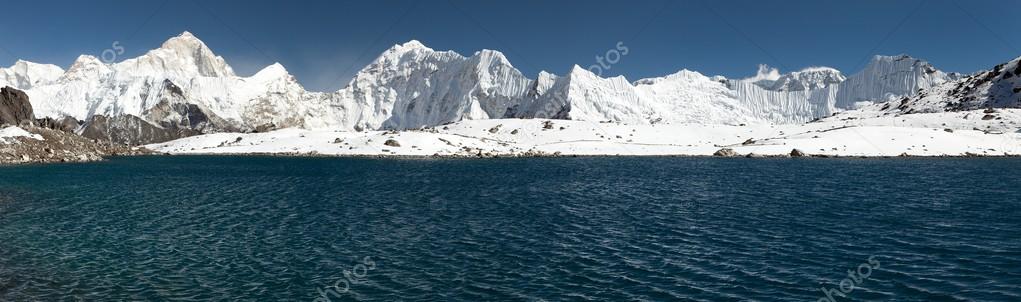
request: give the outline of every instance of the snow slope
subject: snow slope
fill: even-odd
[[[722,124],[736,125],[754,123],[766,123],[774,120],[756,111],[755,107],[739,99],[737,93],[725,85],[726,79],[719,77],[710,78],[694,71],[683,70],[677,73],[663,77],[644,79],[634,82],[639,94],[645,100],[654,100],[652,113],[667,122]]]
[[[995,121],[981,120],[981,111],[899,115],[883,115],[878,112],[854,111],[816,122],[798,125],[743,126],[701,124],[642,124],[600,123],[584,121],[533,119],[500,119],[464,121],[440,127],[421,130],[356,132],[324,129],[315,130],[287,129],[267,133],[245,134],[214,134],[191,137],[145,147],[161,152],[176,154],[255,154],[365,156],[388,155],[425,156],[481,156],[585,155],[710,155],[723,148],[730,148],[743,155],[788,155],[795,148],[812,155],[839,156],[896,156],[904,154],[917,156],[1021,154],[1021,110],[1009,109],[998,114],[1004,119]],[[387,140],[398,142],[388,146]]]
[[[15,142],[14,138],[23,137],[38,140],[45,140],[41,135],[31,133],[19,127],[15,126],[11,126],[6,128],[0,129],[0,142],[6,143],[10,143]]]

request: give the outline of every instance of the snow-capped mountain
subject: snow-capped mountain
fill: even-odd
[[[281,65],[274,64],[250,77],[238,77],[227,63],[192,34],[186,32],[167,41],[161,46],[139,57],[112,64],[105,64],[95,57],[82,55],[64,72],[51,81],[30,85],[13,84],[28,93],[39,116],[57,118],[68,116],[85,122],[97,115],[112,117],[127,115],[137,116],[158,126],[188,126],[193,129],[219,131],[251,129],[268,124],[284,127],[304,126],[303,108],[311,103],[306,100],[307,93]]]
[[[522,99],[531,81],[514,68],[502,53],[490,50],[479,51],[469,58],[451,51],[434,51],[415,40],[391,48],[355,75],[348,85],[330,98],[341,107],[339,125],[368,129],[402,129],[436,125],[466,119],[487,119],[503,117],[506,111]]]
[[[925,62],[905,56],[876,56],[864,70],[848,77],[833,68],[814,67],[784,74],[763,65],[754,77],[733,80],[686,70],[667,76],[630,82],[623,77],[602,78],[576,65],[562,77],[543,71],[533,80],[522,74],[499,51],[483,50],[466,57],[451,51],[435,51],[416,41],[393,46],[356,74],[346,87],[336,92],[307,92],[281,64],[270,65],[252,76],[237,76],[229,65],[192,34],[186,32],[139,57],[108,65],[93,56],[82,55],[65,71],[55,66],[18,61],[12,68],[0,69],[0,83],[27,91],[39,117],[72,117],[86,122],[96,116],[104,116],[107,124],[119,122],[119,116],[132,116],[130,124],[148,123],[154,130],[170,129],[172,133],[239,131],[292,127],[348,129],[410,129],[464,120],[506,118],[548,118],[631,123],[701,123],[705,124],[800,123],[865,104],[910,96],[918,91],[956,80],[956,75],[943,73]],[[108,125],[101,128],[127,132],[136,127]]]

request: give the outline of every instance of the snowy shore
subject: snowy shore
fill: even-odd
[[[722,149],[733,149],[732,156],[788,156],[795,148],[809,156],[876,157],[905,156],[1011,156],[1021,154],[1021,110],[1004,109],[990,115],[981,111],[896,115],[863,110],[850,111],[810,123],[795,125],[776,125],[762,124],[737,126],[725,125],[678,124],[635,125],[581,121],[528,119],[502,119],[465,121],[437,127],[406,131],[371,131],[357,132],[328,129],[286,129],[265,133],[221,133],[191,137],[145,147],[158,152],[177,155],[198,154],[240,155],[251,154],[276,155],[361,156],[550,156],[554,155],[605,156],[710,156]]]

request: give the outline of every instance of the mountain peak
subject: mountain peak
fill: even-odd
[[[906,54],[901,54],[897,55],[874,55],[865,69],[873,68],[880,66],[896,66],[902,69],[911,69],[921,67],[927,69],[935,70],[927,61],[916,58]]]
[[[872,59],[871,60],[872,62],[883,61],[898,61],[915,59],[911,56],[906,54],[899,54],[897,55],[874,55]]]
[[[511,63],[502,52],[497,51],[493,50],[484,49],[474,53],[471,59],[475,60],[478,62],[485,62],[486,65],[493,65],[513,67]]]
[[[204,42],[199,39],[191,33],[186,31],[179,35],[171,38],[166,41],[162,44],[161,48],[166,49],[174,49],[195,50],[199,50],[203,48],[207,48]]]
[[[63,75],[62,80],[77,80],[89,78],[98,78],[98,76],[110,72],[109,67],[98,58],[90,55],[80,55]]]
[[[390,51],[402,51],[400,52],[415,50],[433,50],[417,40],[411,40],[402,44],[396,44],[390,48]]]
[[[257,72],[253,77],[258,78],[276,78],[290,75],[286,69],[283,65],[278,62],[275,63],[270,65]]]
[[[592,74],[592,72],[580,66],[581,65],[574,64],[571,69],[569,73],[570,74]]]
[[[782,75],[778,78],[770,85],[759,85],[769,90],[776,91],[800,91],[820,89],[844,82],[846,78],[841,72],[833,68],[827,67],[807,67],[800,70]]]
[[[94,56],[88,55],[83,54],[78,57],[72,64],[67,71],[81,70],[79,69],[88,68],[94,66],[101,66],[105,65],[101,60]]]
[[[927,61],[904,54],[891,56],[883,55],[875,55],[865,68],[865,71],[875,73],[877,72],[887,74],[894,72],[912,71],[920,74],[923,72],[928,75],[939,77],[946,75],[937,69]]]
[[[119,69],[128,70],[132,74],[138,76],[148,76],[178,78],[184,79],[195,77],[225,77],[236,76],[232,69],[223,58],[215,55],[207,45],[189,32],[185,31],[179,35],[171,38],[162,44],[160,48],[149,51],[144,55],[133,59],[129,59],[115,65]]]
[[[664,82],[681,80],[686,81],[690,81],[698,79],[703,79],[710,78],[698,72],[686,69],[681,69],[681,70],[672,74],[665,76],[661,77],[647,78],[640,79],[634,82],[633,85],[652,85]]]
[[[72,65],[76,65],[80,63],[90,63],[88,64],[100,62],[101,63],[100,59],[94,56],[85,54],[83,54],[78,56]]]

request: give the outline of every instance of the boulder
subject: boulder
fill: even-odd
[[[728,148],[724,148],[717,151],[713,154],[713,156],[722,157],[735,157],[740,155],[737,152],[732,149]]]
[[[270,124],[265,124],[259,125],[254,128],[253,132],[258,133],[264,133],[276,130],[276,125],[272,123],[268,123]]]
[[[793,157],[804,157],[808,155],[804,152],[798,149],[794,149],[790,152],[790,156]]]
[[[25,122],[34,123],[34,112],[28,96],[22,91],[9,87],[4,87],[0,89],[0,125],[6,124],[11,125],[20,125]]]
[[[400,143],[397,141],[393,139],[389,139],[385,141],[384,145],[394,147],[401,147]]]

